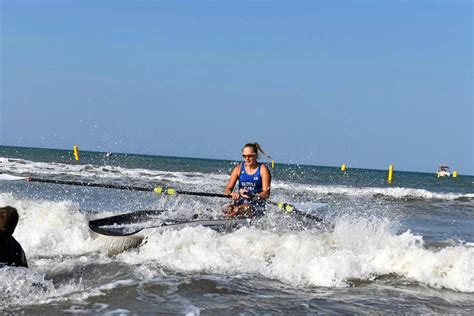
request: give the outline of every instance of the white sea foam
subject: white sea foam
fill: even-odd
[[[127,168],[112,166],[102,166],[86,164],[77,165],[53,162],[36,162],[20,159],[8,158],[0,157],[0,167],[3,172],[10,172],[29,175],[30,174],[42,174],[50,176],[55,176],[68,175],[74,177],[95,178],[115,180],[116,179],[120,180],[127,179],[147,180],[155,182],[166,181],[170,181],[179,184],[185,184],[190,185],[203,184],[204,174],[197,172],[172,172],[139,168]],[[228,176],[226,175],[211,174],[206,176],[206,179],[211,182],[216,181],[220,183],[227,180]]]
[[[13,236],[20,242],[27,255],[28,260],[38,258],[36,261],[38,265],[43,265],[44,257],[53,260],[58,256],[63,265],[67,265],[68,261],[64,256],[79,256],[94,253],[102,254],[106,257],[135,246],[141,242],[141,238],[135,236],[123,238],[102,236],[94,233],[89,229],[86,214],[79,211],[78,205],[68,201],[56,202],[18,197],[10,193],[0,193],[0,205],[9,205],[18,209],[20,219]],[[103,213],[104,217],[112,213]]]
[[[27,305],[35,305],[50,304],[54,302],[60,302],[67,301],[80,304],[89,297],[104,295],[104,292],[120,287],[137,284],[139,282],[132,280],[119,280],[104,284],[97,287],[90,287],[80,280],[72,279],[68,282],[54,285],[53,280],[45,278],[45,274],[34,268],[25,268],[5,267],[0,269],[0,292],[2,303],[0,306],[0,312],[5,311],[12,312]],[[93,310],[89,310],[89,313],[97,312],[106,307],[102,303]],[[65,310],[70,312],[79,311],[85,312],[83,308],[77,310],[72,306],[69,310]],[[50,265],[49,269],[53,270],[56,268]]]
[[[446,248],[436,252],[423,247],[423,238],[408,232],[397,235],[389,221],[376,219],[360,219],[354,220],[347,218],[338,221],[333,232],[304,231],[279,233],[251,228],[243,228],[233,233],[224,235],[200,227],[183,229],[178,231],[167,231],[161,234],[148,232],[147,243],[138,249],[120,254],[119,258],[129,264],[145,264],[155,262],[169,269],[184,272],[202,272],[224,274],[256,274],[275,279],[296,286],[323,286],[336,287],[347,286],[347,281],[353,279],[371,280],[382,275],[393,274],[437,288],[446,288],[463,292],[474,292],[474,249],[460,245]]]
[[[424,189],[406,188],[400,187],[386,188],[370,187],[358,188],[346,186],[326,185],[306,185],[280,182],[276,181],[271,187],[289,190],[293,192],[310,193],[317,195],[340,195],[360,197],[364,197],[383,196],[395,199],[424,199],[453,200],[463,198],[474,199],[474,193],[470,194],[446,193],[438,193],[429,191]]]
[[[137,276],[151,276],[162,271],[155,266],[182,272],[205,272],[231,275],[254,274],[278,280],[296,286],[320,286],[339,287],[346,286],[351,279],[371,280],[383,275],[391,274],[434,287],[474,293],[474,248],[462,244],[447,247],[440,250],[426,249],[423,238],[408,231],[400,234],[396,224],[387,219],[340,217],[336,219],[334,231],[295,231],[272,229],[243,228],[231,234],[222,234],[200,227],[158,233],[152,229],[143,231],[147,242],[138,248],[136,242],[125,242],[125,246],[114,252],[114,257],[107,256],[110,248],[118,240],[92,234],[87,225],[87,216],[78,210],[78,205],[68,201],[56,202],[20,197],[10,193],[0,193],[0,205],[10,205],[16,207],[20,214],[20,221],[14,236],[22,245],[27,255],[31,268],[24,273],[24,280],[31,283],[43,280],[46,271],[57,269],[69,270],[78,265],[88,265],[95,262],[104,263],[116,261],[139,267]],[[82,289],[81,283],[74,283],[69,287],[55,288],[45,282],[47,297]],[[13,282],[17,276],[12,277],[6,269],[1,276],[5,284]],[[147,271],[143,266],[150,267],[151,271]]]
[[[44,274],[33,269],[21,268],[5,267],[0,269],[0,290],[2,301],[0,307],[0,311],[14,311],[16,306],[20,306],[32,304],[45,304],[50,302],[64,300],[64,296],[84,289],[82,283],[70,283],[56,287],[51,280],[46,280]]]
[[[90,296],[102,295],[104,290],[123,285],[119,281],[103,285],[98,288],[88,288],[79,280],[72,279],[64,284],[56,285],[45,276],[53,271],[71,271],[78,266],[85,266],[95,263],[107,263],[112,261],[111,256],[139,245],[143,239],[139,236],[121,237],[110,237],[97,235],[89,230],[85,213],[78,212],[78,206],[69,201],[55,202],[35,199],[23,198],[10,193],[0,193],[0,206],[8,205],[16,207],[21,217],[14,233],[15,239],[20,243],[26,254],[30,269],[8,267],[0,268],[0,291],[4,307],[13,310],[18,306],[33,304],[45,304],[55,301],[67,299],[80,301]]]
[[[109,166],[85,165],[77,165],[61,163],[54,163],[35,162],[26,160],[0,157],[0,171],[27,175],[32,174],[42,174],[49,176],[62,176],[66,175],[78,178],[90,178],[108,180],[150,181],[152,183],[170,183],[177,186],[196,186],[203,190],[215,190],[216,187],[221,188],[228,179],[228,175],[218,174],[205,174],[197,172],[173,172],[135,168],[128,168]],[[459,193],[445,193],[433,192],[423,189],[396,187],[387,188],[371,187],[360,188],[340,185],[315,185],[303,184],[274,180],[271,187],[275,190],[306,194],[320,196],[335,195],[361,197],[368,197],[381,196],[396,199],[425,199],[450,200],[463,199],[474,200],[474,193],[463,194]]]

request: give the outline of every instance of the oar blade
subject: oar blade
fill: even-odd
[[[17,180],[25,180],[28,178],[26,177],[15,176],[8,174],[0,173],[0,180],[12,181]]]
[[[144,229],[142,228],[134,228],[127,226],[117,226],[119,227],[111,226],[93,226],[89,225],[90,229],[95,232],[102,235],[119,237],[123,237],[135,234]]]
[[[164,210],[142,210],[113,216],[89,221],[89,228],[93,231],[102,235],[115,236],[126,236],[134,234],[145,228],[139,224],[147,223],[156,220],[156,217],[166,211]]]

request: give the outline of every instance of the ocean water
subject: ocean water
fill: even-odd
[[[196,213],[218,218],[227,200],[220,198],[181,196],[157,196],[152,193],[19,181],[0,181],[0,205],[11,205],[18,209],[21,219],[13,236],[23,245],[30,269],[8,267],[0,269],[0,312],[36,314],[64,313],[135,314],[219,314],[414,313],[474,314],[474,177],[461,175],[457,178],[436,178],[434,174],[395,171],[393,184],[386,184],[387,171],[350,169],[343,174],[338,168],[277,164],[272,173],[272,200],[293,203],[302,211],[314,214],[324,219],[323,225],[287,214],[269,205],[266,216],[256,226],[244,227],[229,233],[220,233],[201,227],[159,231],[147,229],[129,237],[112,237],[95,234],[88,229],[88,220],[144,209],[166,209],[165,218],[190,219]],[[235,161],[230,161],[119,154],[108,157],[103,153],[81,151],[81,162],[75,162],[70,151],[0,146],[0,173],[39,178],[139,186],[163,185],[181,190],[222,193]]]

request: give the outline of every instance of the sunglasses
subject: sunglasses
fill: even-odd
[[[251,158],[255,156],[255,152],[254,154],[250,154],[246,155],[247,154],[242,154],[242,156],[244,159],[247,158]]]

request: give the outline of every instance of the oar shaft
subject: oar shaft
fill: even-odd
[[[177,194],[188,195],[197,196],[214,197],[229,198],[232,196],[228,195],[215,193],[201,192],[183,191],[176,191]]]
[[[32,177],[26,179],[31,182],[48,183],[66,185],[85,186],[90,187],[94,187],[114,189],[124,190],[137,191],[144,191],[149,192],[154,190],[154,188],[127,186],[107,184],[94,183],[90,182],[67,181],[57,180],[45,179],[33,178]]]
[[[183,191],[176,190],[172,189],[168,189],[161,187],[141,187],[118,185],[97,183],[89,182],[69,181],[33,178],[30,177],[26,179],[31,182],[48,183],[66,185],[84,186],[91,187],[95,187],[112,189],[127,190],[131,191],[154,192],[160,194],[172,195],[177,194],[199,196],[212,197],[216,197],[229,198],[230,196],[222,194],[214,193],[203,192]]]
[[[196,196],[213,197],[226,198],[230,198],[230,195],[215,193],[203,192],[183,191],[175,190],[171,188],[155,187],[140,187],[106,184],[94,183],[90,182],[68,181],[34,178],[30,177],[26,179],[32,182],[49,183],[67,185],[71,185],[112,189],[127,190],[132,191],[153,192],[157,194],[175,195],[176,194]],[[267,203],[274,205],[288,213],[288,214],[295,213],[320,222],[324,221],[317,216],[300,211],[292,204],[276,202],[270,200],[266,200]]]

